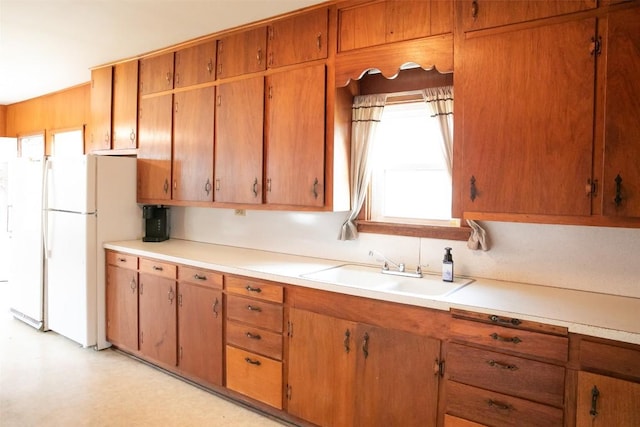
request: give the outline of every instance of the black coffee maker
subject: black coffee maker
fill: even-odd
[[[145,221],[145,234],[143,238],[143,242],[161,242],[169,239],[170,222],[169,221],[169,207],[154,205],[143,205],[143,217]]]

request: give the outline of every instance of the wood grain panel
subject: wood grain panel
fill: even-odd
[[[261,328],[270,330],[281,333],[283,330],[283,307],[277,304],[269,303],[253,299],[235,296],[227,296],[227,318],[231,319]]]
[[[283,339],[282,334],[269,331],[249,325],[228,321],[226,325],[226,342],[234,346],[278,360],[282,360],[283,352]]]
[[[226,384],[227,388],[239,392],[257,400],[279,409],[283,408],[282,393],[283,384],[282,371],[282,362],[272,360],[268,358],[230,346],[226,346]]]
[[[279,284],[246,277],[236,276],[225,276],[225,289],[229,293],[246,296],[267,301],[277,302],[282,303],[284,296],[284,286]]]

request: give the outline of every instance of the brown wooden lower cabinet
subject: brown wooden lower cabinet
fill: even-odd
[[[139,299],[140,352],[146,357],[167,366],[175,367],[177,363],[177,336],[176,313],[176,284],[175,279],[170,279],[143,273],[140,273],[139,278],[140,282]]]
[[[138,351],[138,274],[137,267],[139,259],[135,256],[110,252],[107,254],[106,279],[106,337],[109,342],[123,349],[131,351]]]
[[[624,427],[635,427],[640,426],[640,384],[611,377],[580,371],[578,375],[576,427],[603,427],[607,426]]]
[[[321,426],[436,426],[439,379],[436,366],[440,356],[440,341],[429,337],[336,318],[303,310],[291,309],[289,313],[290,325],[288,371],[288,410],[291,414]]]

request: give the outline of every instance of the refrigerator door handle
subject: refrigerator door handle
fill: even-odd
[[[10,225],[11,224],[12,224],[11,218],[11,214],[13,206],[9,204],[6,207],[6,232],[7,234],[11,234],[12,232]]]
[[[44,166],[42,186],[42,209],[43,207],[42,216],[42,223],[44,254],[45,258],[49,259],[50,257],[49,243],[48,222],[48,184],[49,186],[48,179],[49,171],[51,167],[50,161],[48,157],[45,157]]]

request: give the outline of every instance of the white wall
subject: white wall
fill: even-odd
[[[370,249],[376,249],[395,261],[405,263],[412,269],[419,261],[425,270],[439,272],[445,245],[453,248],[456,274],[576,289],[629,296],[640,298],[640,229],[632,229],[488,222],[482,223],[491,239],[491,249],[486,252],[468,250],[465,242],[370,234],[361,234],[357,241],[340,241],[336,239],[347,213],[323,213],[247,211],[245,216],[238,216],[230,209],[191,208],[171,207],[172,224],[171,237],[183,239],[353,262],[376,264],[376,260],[368,255]]]

